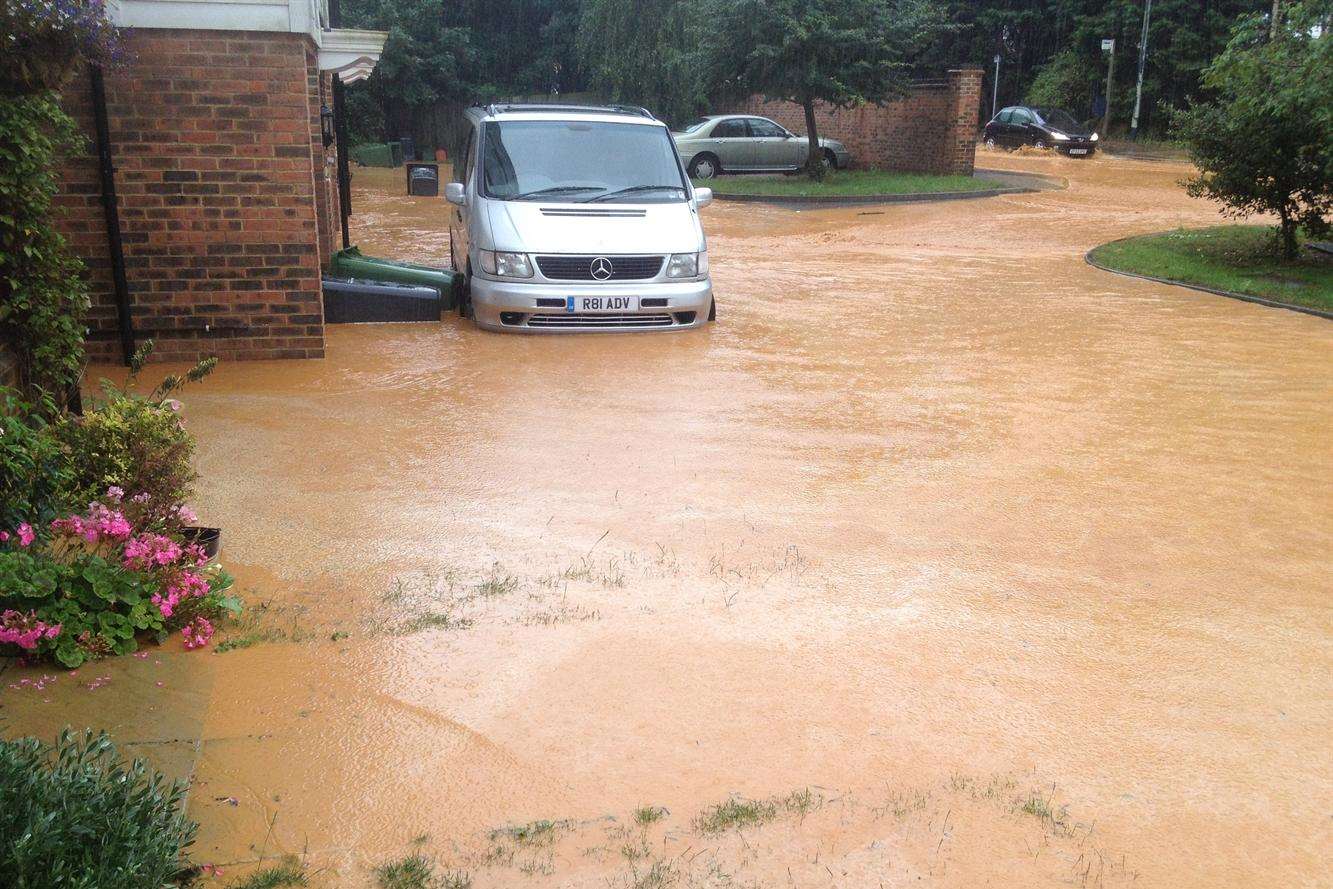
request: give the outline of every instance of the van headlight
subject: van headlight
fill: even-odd
[[[487,274],[505,278],[531,278],[533,274],[532,266],[526,254],[519,253],[478,250],[482,271]]]
[[[667,278],[689,278],[702,276],[708,272],[707,252],[699,253],[673,254],[670,258],[667,271]]]

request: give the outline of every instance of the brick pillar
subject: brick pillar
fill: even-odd
[[[978,68],[949,69],[947,77],[949,99],[948,104],[949,111],[944,146],[946,169],[941,172],[971,176],[974,170],[977,129],[982,88],[983,70]]]

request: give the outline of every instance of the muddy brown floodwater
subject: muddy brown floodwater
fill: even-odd
[[[1219,220],[1214,208],[1182,195],[1183,166],[1102,158],[1091,161],[985,154],[983,164],[1068,176],[1068,190],[953,203],[807,212],[719,203],[705,211],[721,321],[710,329],[675,335],[528,337],[485,334],[464,323],[330,328],[324,361],[226,364],[186,401],[199,442],[202,517],[225,528],[224,561],[248,590],[252,613],[225,653],[185,654],[174,646],[90,667],[41,691],[3,689],[7,731],[50,732],[63,723],[104,725],[173,774],[193,776],[189,812],[203,824],[195,857],[236,869],[288,851],[308,856],[315,886],[371,886],[373,866],[418,848],[482,886],[1327,886],[1333,792],[1333,571],[1333,325],[1322,319],[1106,274],[1083,264],[1084,250],[1114,237]],[[366,252],[436,262],[448,257],[443,201],[402,198],[399,179],[359,172],[354,236]],[[759,805],[706,812],[736,794]]]

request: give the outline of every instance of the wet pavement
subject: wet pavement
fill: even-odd
[[[223,561],[250,591],[250,622],[227,635],[250,645],[215,655],[162,650],[93,666],[38,691],[8,688],[25,670],[0,675],[5,730],[49,733],[65,721],[108,726],[172,772],[194,777],[190,813],[203,823],[196,859],[236,866],[285,852],[306,853],[319,886],[370,886],[373,865],[418,848],[484,886],[1319,886],[1326,878],[1333,737],[1333,483],[1333,327],[1325,320],[1102,273],[1082,262],[1086,249],[1116,237],[1219,220],[1175,185],[1186,169],[1170,163],[985,154],[984,165],[1067,176],[1067,190],[950,203],[810,211],[718,204],[705,210],[721,323],[683,334],[522,337],[482,333],[463,323],[331,327],[325,361],[227,364],[185,400],[200,445],[201,517],[224,528]],[[358,171],[354,235],[364,252],[430,262],[448,258],[444,201],[401,197],[399,177]],[[695,816],[732,795],[778,799],[769,823],[714,835]],[[631,820],[639,806],[667,812],[647,827]],[[493,832],[544,818],[550,829]]]

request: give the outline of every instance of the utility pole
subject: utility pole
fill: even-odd
[[[1149,26],[1152,4],[1152,0],[1145,0],[1144,14],[1141,35],[1136,88],[1136,93],[1130,132],[1131,140],[1137,140],[1142,95],[1142,91],[1149,35]]]
[[[1278,31],[1281,13],[1280,4],[1280,0],[1273,0],[1272,9],[1270,20],[1270,41],[1276,39]]]
[[[996,116],[997,110],[998,85],[1000,64],[1001,60],[1001,55],[997,52],[994,57],[995,71],[993,82],[992,113],[992,119]]]
[[[1115,38],[1102,40],[1102,48],[1109,51],[1108,69],[1105,94],[1105,106],[1101,130],[1103,137],[1109,136],[1109,125],[1111,114],[1111,108],[1114,72],[1115,48]]]

